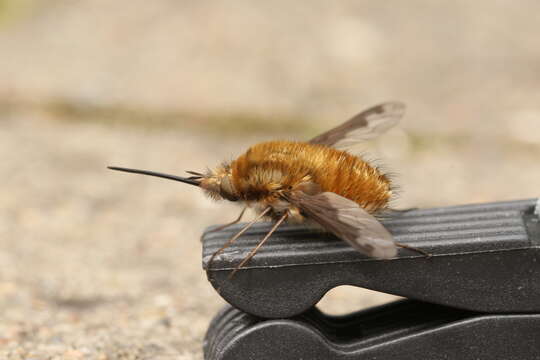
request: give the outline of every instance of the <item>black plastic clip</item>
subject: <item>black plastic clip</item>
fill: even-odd
[[[203,237],[203,265],[213,286],[220,289],[220,295],[238,310],[230,308],[218,315],[208,331],[205,352],[207,359],[495,359],[540,359],[540,219],[537,199],[415,210],[396,214],[382,221],[397,241],[434,254],[428,258],[407,249],[401,249],[397,257],[390,260],[378,260],[365,257],[329,234],[299,226],[286,226],[277,231],[252,260],[229,281],[227,276],[270,228],[271,224],[260,224],[248,231],[232,246],[215,258],[211,269],[207,268],[209,257],[238,230],[237,226],[224,231],[209,233]],[[312,308],[327,291],[339,285],[354,285],[418,300],[388,305],[341,318],[326,317]]]

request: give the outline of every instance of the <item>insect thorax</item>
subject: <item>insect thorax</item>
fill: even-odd
[[[365,209],[372,212],[382,209],[386,207],[392,195],[390,179],[375,167],[358,157],[343,151],[325,146],[306,143],[285,141],[274,141],[255,145],[230,164],[232,179],[236,191],[251,198],[280,191],[290,191],[309,182],[316,184],[321,192],[333,192],[356,202]]]

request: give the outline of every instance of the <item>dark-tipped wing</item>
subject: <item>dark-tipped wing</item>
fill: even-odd
[[[321,225],[327,230],[348,243],[354,248],[360,252],[372,257],[386,259],[395,257],[397,253],[397,248],[390,234],[378,220],[363,209],[355,202],[331,192],[326,192],[315,195],[308,195],[301,191],[295,191],[290,196],[289,201],[300,208],[307,216]]]
[[[368,109],[358,114],[341,125],[330,130],[308,141],[311,143],[324,145],[340,149],[344,149],[352,146],[359,142],[375,138],[382,134],[397,124],[405,111],[405,105],[398,102],[387,102]]]

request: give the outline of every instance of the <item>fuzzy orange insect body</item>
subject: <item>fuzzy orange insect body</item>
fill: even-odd
[[[288,192],[298,190],[306,192],[332,192],[354,201],[367,211],[372,213],[386,208],[392,195],[390,180],[376,168],[360,158],[343,151],[321,145],[287,141],[273,141],[255,145],[217,173],[230,177],[233,193],[237,197],[258,209],[263,209],[270,206],[273,210],[268,214],[272,217],[279,217],[286,209],[292,214],[292,221],[302,221],[303,219],[298,209],[282,200]]]

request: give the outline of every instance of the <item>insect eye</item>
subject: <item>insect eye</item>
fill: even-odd
[[[225,176],[221,179],[220,186],[220,195],[224,198],[230,201],[237,201],[238,197],[235,195],[235,191],[232,183],[229,176]]]

